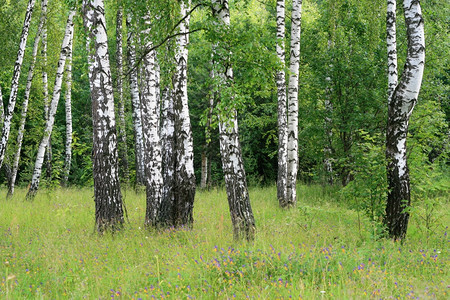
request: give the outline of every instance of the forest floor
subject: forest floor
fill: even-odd
[[[254,242],[234,242],[225,191],[221,189],[197,192],[194,213],[194,228],[190,230],[151,232],[143,228],[145,209],[145,193],[138,194],[130,190],[123,193],[128,213],[128,220],[124,229],[119,233],[100,236],[94,232],[94,203],[92,189],[65,189],[40,190],[34,202],[23,201],[26,191],[19,189],[13,199],[5,200],[6,190],[0,188],[0,299],[121,298],[128,299],[167,298],[184,299],[188,298],[217,299],[238,298],[271,299],[278,298],[327,299],[417,299],[448,299],[450,291],[449,270],[449,241],[448,232],[450,206],[448,201],[438,207],[439,217],[428,231],[417,214],[412,215],[407,237],[403,243],[377,238],[377,229],[364,214],[353,209],[335,191],[317,186],[298,186],[299,202],[297,208],[282,211],[277,204],[275,187],[250,189],[250,195],[257,226],[257,234]]]

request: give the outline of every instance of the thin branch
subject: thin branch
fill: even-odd
[[[177,36],[182,35],[193,33],[204,29],[202,28],[201,28],[187,32],[181,33],[172,34],[185,19],[193,13],[196,8],[206,5],[205,3],[200,3],[196,5],[177,22],[169,32],[169,35],[156,45],[149,48],[146,48],[142,54],[137,60],[133,67],[124,74],[124,77],[128,76],[131,72],[133,72],[142,61],[147,54],[160,47],[164,44],[170,39]]]

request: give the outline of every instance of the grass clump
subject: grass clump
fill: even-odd
[[[18,190],[14,199],[0,201],[0,298],[14,299],[29,298],[57,299],[62,298],[177,298],[286,298],[290,297],[307,299],[414,298],[448,299],[448,239],[446,226],[439,226],[430,237],[420,229],[420,219],[413,216],[407,238],[402,244],[388,240],[373,238],[373,222],[342,202],[334,192],[315,186],[299,186],[299,203],[297,208],[286,210],[278,208],[275,187],[252,189],[250,195],[257,225],[257,234],[254,243],[234,243],[225,190],[217,189],[197,193],[194,212],[194,228],[190,230],[168,230],[159,233],[146,230],[143,225],[145,212],[145,193],[124,192],[128,213],[128,221],[122,231],[100,237],[94,231],[94,209],[93,192],[89,189],[59,189],[39,193],[34,202],[24,202],[25,190]],[[448,202],[444,201],[438,211],[445,216],[440,221],[448,225]],[[0,190],[0,199],[5,199],[6,190]]]

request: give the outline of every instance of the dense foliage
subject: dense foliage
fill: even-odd
[[[352,182],[348,188],[361,190],[355,196],[383,190],[385,169],[383,150],[387,109],[385,0],[367,1],[346,0],[328,1],[304,1],[302,19],[300,82],[299,151],[300,160],[299,179],[304,182],[325,183],[323,163],[326,139],[324,127],[325,114],[332,119],[332,161],[336,182],[346,185]],[[233,85],[234,101],[239,111],[240,133],[246,170],[249,184],[272,184],[276,181],[277,159],[276,98],[275,73],[278,67],[275,51],[275,0],[231,1],[231,26],[226,36],[222,36],[229,48],[236,78]],[[448,13],[450,4],[446,1],[424,0],[422,4],[425,23],[427,60],[422,91],[411,122],[409,143],[413,188],[418,196],[422,191],[420,186],[428,186],[426,178],[432,178],[433,186],[440,181],[439,190],[448,189],[448,127],[450,119],[449,66],[449,34]],[[211,81],[209,77],[212,43],[221,33],[216,30],[212,19],[209,1],[193,1],[190,38],[188,70],[189,101],[194,139],[196,179],[200,180],[200,156],[205,143],[205,127],[208,109]],[[76,21],[73,67],[73,158],[69,184],[81,186],[92,186],[92,165],[90,156],[92,144],[91,115],[84,29],[79,15]],[[115,12],[119,4],[123,4],[127,12],[132,11],[138,25],[144,8],[159,14],[152,19],[151,37],[156,45],[172,34],[179,18],[176,0],[150,1],[149,7],[144,7],[141,1],[105,1],[112,66],[115,61]],[[5,106],[9,95],[9,87],[26,0],[4,1],[0,4],[0,82]],[[27,185],[30,180],[38,144],[44,127],[41,72],[43,67],[38,53],[37,64],[18,178],[20,184]],[[48,17],[49,51],[48,73],[51,92],[65,19],[72,1],[50,0]],[[62,176],[64,153],[65,126],[64,103],[60,101],[52,138],[53,161],[52,176],[44,179],[48,185],[59,185]],[[173,65],[174,40],[170,39],[157,49],[162,72],[161,86],[170,85]],[[217,120],[213,118],[210,153],[212,186],[222,184],[221,164],[218,148]],[[130,96],[126,94],[128,154],[131,165],[131,183],[135,178]],[[36,8],[33,19],[23,70],[26,70],[38,20]],[[7,154],[7,161],[12,159],[15,147],[14,142],[19,119],[16,114]],[[404,21],[398,17],[398,41],[405,41]],[[23,97],[26,72],[22,71],[17,112]],[[403,64],[406,48],[405,42],[399,42],[399,65]],[[328,96],[333,106],[331,113],[325,109],[324,101]],[[0,174],[0,182],[7,183],[3,170]],[[377,192],[380,202],[384,198]]]

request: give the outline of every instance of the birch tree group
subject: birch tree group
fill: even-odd
[[[397,0],[377,1],[326,1],[278,0],[274,2],[214,0],[115,1],[90,0],[60,3],[58,7],[66,20],[64,34],[54,31],[64,21],[49,18],[47,11],[52,2],[47,0],[28,0],[15,63],[9,74],[7,87],[0,72],[0,113],[2,136],[0,142],[0,165],[7,171],[8,195],[13,195],[16,182],[29,183],[28,200],[35,198],[41,180],[69,187],[82,168],[84,178],[91,179],[94,188],[96,231],[119,230],[125,221],[122,191],[134,184],[138,193],[145,187],[146,210],[143,223],[150,228],[193,227],[197,178],[201,188],[210,187],[212,182],[224,181],[235,239],[254,239],[256,228],[248,186],[250,182],[276,183],[278,204],[282,209],[297,206],[297,180],[335,185],[350,185],[364,167],[355,165],[365,159],[361,147],[367,136],[376,149],[384,145],[382,162],[388,185],[381,219],[390,238],[402,239],[406,235],[411,203],[411,192],[406,143],[411,116],[417,102],[424,72],[425,56],[425,29],[420,1],[403,0],[404,24],[396,20]],[[397,51],[406,48],[405,67],[399,73]],[[80,103],[88,94],[91,108],[80,118]],[[21,89],[20,73],[24,59],[28,72]],[[40,17],[31,22],[36,3],[41,4]],[[380,8],[387,8],[386,22],[377,15]],[[40,133],[31,139],[26,135],[28,127]],[[384,104],[381,95],[385,94],[385,72],[387,72],[387,100]],[[58,113],[59,98],[64,100],[64,112]],[[36,35],[26,51],[29,32]],[[36,122],[36,111],[43,115],[43,123]],[[79,162],[92,151],[92,161]],[[83,28],[76,28],[77,18],[83,21]],[[405,37],[406,42],[397,44],[397,36]],[[397,32],[397,27],[405,28],[405,35]],[[20,110],[14,118],[17,101]],[[39,82],[34,75],[39,71],[41,75]],[[53,90],[49,95],[49,79]]]
[[[285,1],[279,0],[277,3],[277,55],[281,64],[281,69],[277,74],[278,104],[278,178],[277,182],[278,198],[281,207],[291,207],[295,205],[297,201],[297,196],[296,189],[298,165],[298,101],[299,79],[300,51],[300,38],[301,18],[302,0],[294,0],[293,3],[291,19],[292,20],[291,29],[290,58],[288,87],[287,98],[286,95],[286,84],[284,68],[285,66],[284,40],[285,36]]]

